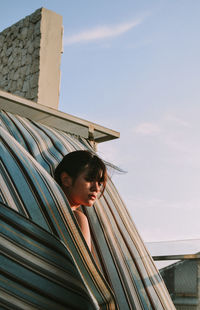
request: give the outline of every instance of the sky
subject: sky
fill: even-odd
[[[63,0],[5,1],[1,0],[0,21],[0,32],[41,7],[49,9],[63,16],[64,33],[63,42],[64,53],[62,54],[60,100],[59,110],[101,125],[120,132],[120,139],[103,143],[98,146],[98,155],[118,166],[126,172],[122,174],[112,171],[112,178],[134,221],[144,241],[153,242],[173,240],[196,239],[200,238],[200,129],[200,42],[199,38],[200,20],[200,0]]]

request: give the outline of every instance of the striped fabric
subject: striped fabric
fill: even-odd
[[[1,124],[1,153],[2,157],[1,168],[1,179],[0,200],[11,208],[13,221],[13,227],[17,227],[14,223],[17,211],[25,222],[37,223],[37,227],[54,238],[63,245],[63,252],[70,258],[70,262],[76,270],[76,284],[76,292],[83,299],[79,306],[68,304],[65,309],[80,309],[85,302],[83,309],[162,309],[175,309],[161,277],[156,268],[140,237],[130,216],[113,183],[109,180],[103,196],[95,204],[93,208],[84,208],[83,212],[87,215],[91,229],[93,245],[93,256],[89,251],[65,197],[59,187],[52,178],[55,167],[65,154],[74,150],[91,148],[88,141],[26,119],[9,113],[1,112],[0,116]],[[1,281],[5,301],[7,294],[16,294],[4,287]],[[23,256],[14,262],[23,265]],[[62,305],[68,301],[58,297]],[[57,276],[51,274],[51,278],[58,282]],[[42,303],[38,309],[46,309]],[[22,296],[13,295],[21,301]],[[70,286],[65,285],[71,295]],[[29,250],[24,246],[23,253]],[[49,268],[48,272],[51,273],[51,262]],[[3,254],[7,256],[7,248]],[[26,301],[33,303],[34,299]],[[70,282],[75,285],[71,277]],[[67,266],[66,275],[69,275]],[[27,297],[23,296],[25,302]],[[47,298],[49,303],[52,301]],[[36,254],[40,256],[41,252]]]
[[[0,303],[8,308],[13,310],[14,304],[17,309],[72,309],[95,309],[86,289],[74,264],[72,258],[67,249],[61,241],[52,234],[43,229],[32,221],[21,215],[0,202],[0,221],[1,233],[0,238],[1,248],[0,281],[1,285],[0,298]]]

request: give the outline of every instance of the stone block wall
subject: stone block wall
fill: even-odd
[[[58,109],[60,80],[60,63],[62,48],[62,17],[54,12],[41,8],[0,33],[0,89],[25,98]],[[52,48],[51,44],[55,44]]]
[[[40,30],[41,20],[41,8],[33,14],[23,19],[0,33],[0,88],[6,91],[37,102],[38,91],[37,87],[39,75],[40,42],[41,36]]]

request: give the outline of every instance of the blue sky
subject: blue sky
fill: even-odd
[[[43,6],[63,16],[64,34],[63,42],[64,52],[62,56],[61,75],[60,110],[97,123],[120,132],[120,139],[99,145],[99,155],[126,170],[126,174],[113,173],[113,179],[135,222],[144,240],[151,241],[200,238],[199,220],[200,216],[200,124],[199,120],[200,110],[200,42],[199,38],[200,20],[200,0],[194,0],[87,0],[54,0],[16,1],[2,1],[0,15],[0,31]]]

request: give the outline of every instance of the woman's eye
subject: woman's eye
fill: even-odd
[[[93,183],[94,182],[98,182],[98,186],[101,187],[103,186],[103,182],[102,181],[98,181],[88,177],[85,177],[85,181],[88,182]]]

